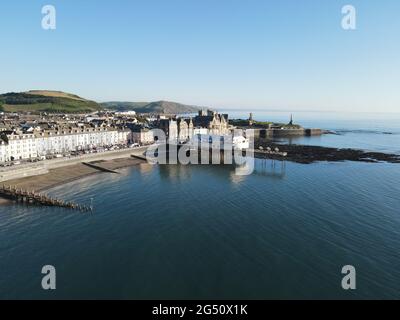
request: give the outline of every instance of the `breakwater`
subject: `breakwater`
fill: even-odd
[[[85,212],[89,212],[93,211],[93,207],[91,206],[80,205],[73,202],[69,202],[49,197],[49,196],[40,193],[36,193],[33,191],[29,191],[10,186],[5,186],[3,185],[0,189],[0,196],[10,200],[13,200],[17,202],[32,205],[37,205],[58,207]]]

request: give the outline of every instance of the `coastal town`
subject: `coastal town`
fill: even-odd
[[[400,96],[398,88],[400,67],[400,1],[314,1],[308,0],[194,1],[93,1],[16,1],[2,0],[0,6],[2,36],[0,98],[0,301],[11,306],[12,315],[19,311],[12,301],[100,301],[103,307],[90,309],[105,314],[107,301],[129,301],[129,315],[139,319],[200,318],[268,317],[275,300],[279,314],[291,311],[299,314],[299,305],[314,301],[397,300],[400,296]],[[40,305],[40,316],[51,314]],[[109,314],[122,312],[111,305]],[[291,309],[283,301],[296,301]],[[31,318],[34,308],[25,309]],[[309,307],[306,314],[318,313]]]
[[[291,114],[288,123],[280,123],[256,121],[252,112],[246,119],[230,119],[229,114],[201,108],[196,113],[184,114],[149,113],[138,113],[132,110],[119,111],[105,109],[88,113],[13,112],[0,112],[0,119],[0,181],[6,181],[6,177],[23,165],[38,163],[44,161],[48,164],[76,158],[84,159],[89,156],[106,157],[107,155],[134,149],[146,150],[146,147],[155,143],[182,144],[192,141],[215,141],[234,136],[235,148],[245,149],[249,148],[248,138],[250,130],[255,143],[254,148],[265,157],[265,150],[274,150],[281,149],[285,154],[289,154],[289,160],[301,163],[310,163],[316,161],[342,161],[346,160],[363,161],[378,161],[399,162],[398,156],[379,153],[367,153],[359,150],[330,148],[276,143],[275,138],[324,135],[330,132],[321,129],[305,128],[295,123]],[[158,129],[165,134],[165,141],[159,141],[153,129]],[[272,159],[280,159],[273,152],[267,155]]]
[[[104,172],[118,174],[118,169],[150,162],[146,154],[150,146],[159,145],[168,146],[168,158],[171,153],[171,146],[192,146],[197,143],[213,150],[218,149],[222,156],[218,163],[226,164],[226,159],[220,145],[221,141],[231,141],[233,149],[240,151],[252,150],[254,156],[283,158],[288,152],[280,152],[278,147],[272,148],[259,146],[255,154],[249,142],[250,137],[263,141],[268,137],[287,135],[306,135],[312,133],[293,123],[293,118],[286,124],[256,122],[251,113],[246,120],[230,119],[228,113],[220,113],[210,109],[199,109],[189,113],[146,112],[142,113],[131,110],[113,110],[103,109],[90,112],[72,113],[38,111],[0,112],[0,182],[4,185],[0,189],[0,197],[18,202],[60,206],[72,208],[81,208],[81,206],[50,198],[40,193],[55,187],[91,175]],[[186,110],[180,104],[175,111]],[[59,95],[59,92],[51,92],[52,95]],[[14,100],[16,95],[10,94]],[[215,164],[211,158],[210,163]]]
[[[247,121],[229,121],[229,114],[223,114],[210,110],[200,110],[197,115],[186,116],[155,114],[137,114],[133,111],[123,112],[111,112],[99,111],[94,113],[77,115],[71,114],[49,114],[45,113],[35,114],[13,113],[2,113],[0,120],[0,165],[4,167],[19,165],[24,162],[35,162],[57,158],[69,158],[74,156],[104,152],[149,145],[155,142],[155,137],[152,129],[159,129],[164,132],[169,143],[184,143],[196,137],[220,137],[231,135],[235,129],[241,128],[245,137],[247,129],[253,129],[258,137],[264,137],[272,135],[293,135],[320,134],[320,132],[312,132],[290,122],[286,127],[278,124],[259,125],[253,120],[251,114]]]

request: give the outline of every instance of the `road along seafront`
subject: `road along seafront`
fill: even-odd
[[[42,192],[51,188],[71,182],[85,177],[103,172],[112,172],[118,174],[115,170],[126,167],[143,164],[146,161],[133,157],[144,153],[147,147],[134,148],[95,154],[85,155],[68,159],[56,159],[43,161],[39,163],[29,163],[21,165],[17,167],[9,167],[0,169],[0,184],[6,187],[10,187],[29,192]],[[8,203],[8,200],[0,198],[0,204]]]
[[[147,148],[147,146],[134,148],[104,152],[102,153],[89,154],[78,156],[40,161],[40,162],[20,164],[21,165],[0,168],[0,182],[4,182],[16,179],[38,175],[46,174],[50,171],[48,170],[80,164],[84,162],[89,162],[105,160],[111,160],[124,158],[128,158],[132,155],[139,154],[143,154]]]

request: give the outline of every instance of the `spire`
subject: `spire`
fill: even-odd
[[[253,124],[253,113],[251,113],[249,114],[249,118],[248,122],[251,127]]]

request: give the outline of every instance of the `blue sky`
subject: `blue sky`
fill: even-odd
[[[0,92],[46,89],[68,91],[97,101],[118,100],[140,101],[167,100],[223,108],[231,108],[339,111],[400,112],[400,18],[400,0],[348,0],[344,1],[332,0],[129,0],[99,1],[55,0],[41,1],[5,0],[0,3],[0,34],[1,38],[0,59]],[[57,10],[57,30],[47,32],[41,28],[41,7],[48,4],[54,5]],[[357,30],[346,31],[341,28],[341,7],[351,3],[357,10]]]

